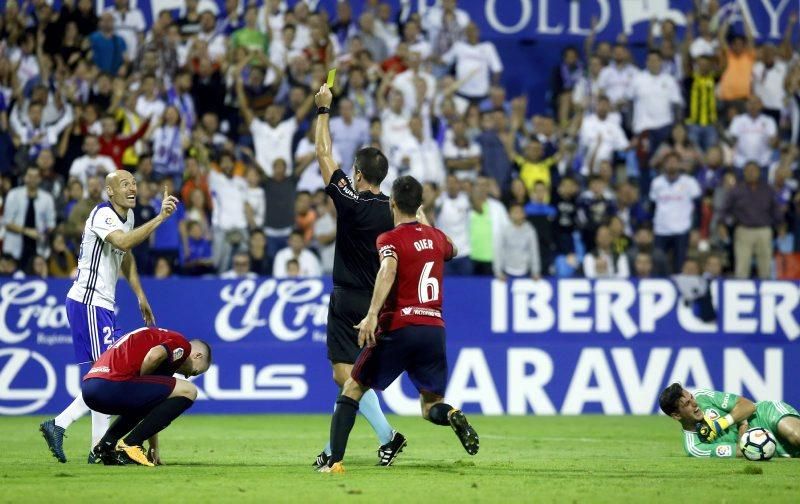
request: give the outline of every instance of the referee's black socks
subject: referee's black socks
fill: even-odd
[[[143,442],[164,429],[175,419],[192,406],[193,401],[185,397],[179,396],[167,399],[158,405],[146,415],[142,421],[136,426],[124,440],[125,444],[132,446],[141,446]]]
[[[450,425],[448,418],[448,413],[455,408],[446,403],[437,403],[430,408],[428,418],[431,422],[437,425],[445,426]]]
[[[342,394],[337,400],[336,404],[336,408],[332,418],[330,435],[331,449],[331,455],[330,464],[343,460],[349,435],[354,425],[359,406],[359,402]]]

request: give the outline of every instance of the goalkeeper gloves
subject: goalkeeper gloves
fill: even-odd
[[[696,424],[696,431],[702,442],[709,443],[713,442],[727,430],[734,422],[733,417],[729,414],[724,417],[719,417],[715,419],[712,419],[704,415],[704,419]]]

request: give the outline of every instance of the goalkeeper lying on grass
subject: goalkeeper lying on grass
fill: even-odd
[[[777,440],[777,455],[784,457],[800,457],[800,413],[793,407],[782,401],[761,401],[756,403],[735,394],[708,390],[696,390],[694,395],[677,383],[673,383],[661,393],[659,400],[661,410],[682,425],[684,448],[688,455],[694,457],[733,457],[741,455],[737,446],[740,436],[750,428],[761,427],[771,431]]]

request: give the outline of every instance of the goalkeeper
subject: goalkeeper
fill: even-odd
[[[694,395],[677,383],[673,383],[662,392],[659,399],[659,404],[662,411],[680,423],[683,429],[683,442],[686,453],[692,457],[718,457],[723,458],[739,456],[738,441],[745,431],[751,428],[760,427],[767,429],[773,434],[777,442],[776,455],[783,457],[800,457],[800,413],[787,403],[780,401],[761,401],[756,403],[736,394],[707,390],[696,390]]]

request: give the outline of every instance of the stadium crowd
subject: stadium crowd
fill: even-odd
[[[186,0],[180,12],[160,11],[148,29],[141,12],[122,0],[98,14],[93,0],[64,0],[58,12],[43,0],[23,4],[9,0],[0,18],[0,200],[2,208],[0,275],[70,277],[76,266],[77,248],[87,215],[105,198],[104,175],[117,169],[131,170],[138,182],[137,226],[158,214],[165,189],[182,200],[178,213],[134,252],[140,272],[162,278],[177,275],[220,275],[224,278],[317,276],[331,272],[337,221],[315,160],[313,96],[334,66],[337,70],[331,125],[335,155],[349,174],[355,151],[364,146],[380,147],[391,162],[384,192],[398,174],[411,174],[425,184],[424,207],[429,219],[453,238],[461,255],[447,265],[447,274],[510,276],[654,277],[679,272],[725,276],[770,278],[775,275],[774,254],[800,251],[800,197],[796,172],[800,129],[800,60],[791,45],[796,16],[789,18],[782,45],[756,44],[748,25],[735,12],[720,10],[717,1],[697,2],[680,37],[673,22],[652,20],[646,59],[637,65],[626,37],[596,43],[594,31],[582,48],[568,48],[552,74],[551,113],[529,116],[526,96],[510,97],[503,85],[503,59],[454,0],[442,0],[423,15],[394,12],[388,4],[370,0],[356,19],[348,2],[337,2],[335,12],[313,11],[302,0],[289,9],[281,0],[266,0],[262,6],[228,0],[223,10],[208,0]]]

